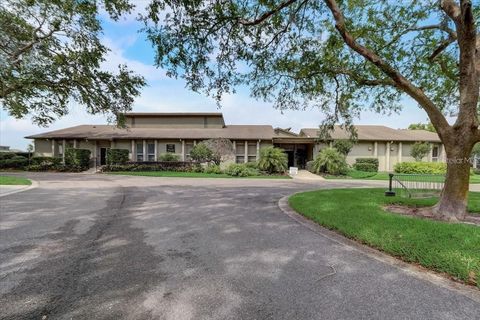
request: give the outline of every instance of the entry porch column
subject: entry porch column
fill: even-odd
[[[386,145],[386,149],[385,154],[386,158],[385,163],[385,171],[387,171],[387,173],[390,169],[390,142],[387,142]]]
[[[131,140],[131,148],[130,159],[131,161],[135,161],[135,140]]]
[[[398,163],[401,163],[402,161],[403,153],[402,155],[403,151],[403,147],[402,142],[399,142],[398,147]]]

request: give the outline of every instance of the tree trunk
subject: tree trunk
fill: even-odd
[[[439,218],[450,221],[463,220],[467,213],[467,202],[469,187],[470,171],[469,152],[465,152],[466,149],[471,150],[466,146],[462,146],[456,145],[454,148],[447,152],[447,171],[445,184],[438,203],[433,208],[434,215]]]

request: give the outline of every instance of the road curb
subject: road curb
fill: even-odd
[[[386,254],[382,252],[349,239],[331,230],[327,229],[299,214],[289,206],[288,198],[295,194],[282,197],[278,202],[278,206],[282,212],[298,223],[315,233],[331,241],[344,246],[347,246],[354,250],[386,264],[393,266],[421,280],[427,281],[438,286],[445,288],[463,295],[480,304],[480,291],[474,288],[449,279],[434,272],[405,262],[392,256]]]
[[[40,184],[36,181],[31,179],[28,179],[32,182],[31,185],[27,186],[24,188],[13,190],[12,191],[1,194],[0,193],[0,198],[17,193],[18,193],[34,189],[38,187],[39,185]]]

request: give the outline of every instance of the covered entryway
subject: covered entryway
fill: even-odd
[[[275,146],[284,149],[288,156],[288,167],[297,167],[303,169],[305,168],[307,162],[313,159],[313,143],[274,143]]]

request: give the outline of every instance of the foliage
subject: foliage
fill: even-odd
[[[294,209],[308,218],[328,228],[336,230],[346,236],[410,262],[416,263],[439,272],[445,272],[458,279],[480,286],[480,228],[471,225],[461,224],[453,224],[409,217],[385,212],[383,208],[386,204],[396,203],[413,206],[430,206],[436,203],[437,198],[423,199],[408,199],[397,197],[388,198],[384,196],[384,189],[338,189],[336,190],[321,190],[296,194],[290,197],[289,203]],[[480,193],[469,194],[469,210],[478,212],[480,208]]]
[[[417,142],[413,144],[411,149],[410,154],[416,161],[422,161],[422,159],[426,156],[427,156],[430,151],[431,148],[428,142]]]
[[[354,144],[353,141],[344,139],[340,139],[342,140],[335,140],[333,143],[333,148],[337,149],[337,151],[338,151],[345,156],[346,156],[349,154],[352,149]]]
[[[163,161],[170,162],[168,161],[178,162],[180,160],[180,156],[174,153],[168,152],[166,153],[164,153],[159,156],[159,161]]]
[[[14,154],[12,157],[8,156],[9,157],[0,160],[0,169],[22,169],[26,166],[28,165],[28,158],[22,156],[18,156]]]
[[[410,130],[424,130],[432,132],[436,132],[436,130],[432,123],[430,122],[425,124],[423,123],[418,123],[410,124],[408,128]]]
[[[213,174],[221,174],[223,173],[219,165],[212,164],[208,164],[203,170],[204,173]]]
[[[109,49],[101,43],[102,29],[99,16],[103,8],[115,21],[122,14],[131,10],[132,6],[128,0],[79,1],[22,0],[2,0],[0,4],[0,86],[0,105],[17,119],[29,117],[37,124],[46,126],[57,118],[68,114],[68,103],[74,102],[84,105],[89,113],[110,113],[113,118],[130,109],[135,97],[140,94],[139,89],[145,85],[143,77],[136,75],[125,66],[119,66],[117,72],[110,72],[101,67]],[[121,125],[122,119],[118,118]]]
[[[378,172],[379,162],[377,158],[357,158],[356,161],[353,166],[356,170],[360,171],[369,172]]]
[[[475,145],[472,150],[472,156],[476,156],[474,155],[480,156],[480,143],[479,143],[475,144]]]
[[[257,164],[259,169],[266,171],[270,173],[282,173],[286,171],[288,166],[288,158],[286,154],[283,149],[271,146],[269,147],[265,147],[260,150],[259,159]]]
[[[335,148],[326,148],[321,150],[317,156],[314,160],[313,167],[313,172],[318,174],[321,173],[325,173],[335,175],[346,175],[348,168],[344,155],[340,154]]]
[[[256,176],[260,175],[259,171],[255,169],[249,167],[245,164],[241,164],[233,163],[229,165],[225,171],[225,173],[231,176],[242,177]]]
[[[168,171],[189,172],[193,171],[193,164],[190,162],[180,162],[166,161],[164,162],[139,162],[129,163],[122,165],[107,165],[102,168],[102,172],[108,172],[131,171]]]
[[[314,172],[313,168],[314,166],[315,161],[313,160],[306,162],[306,164],[305,169],[310,172]]]
[[[202,142],[195,145],[190,152],[190,157],[192,160],[200,163],[211,162],[214,156],[212,151],[207,145]]]
[[[56,157],[52,157],[44,156],[46,157],[38,156],[37,157],[33,157],[31,160],[31,163],[35,165],[48,165],[53,166],[60,165],[62,162],[62,158]]]
[[[120,165],[124,164],[129,161],[129,150],[125,149],[108,149],[106,155],[106,162],[107,164],[116,165]]]
[[[212,151],[211,161],[218,165],[219,165],[222,160],[223,157],[229,155],[233,155],[234,153],[233,144],[229,139],[221,138],[214,138],[216,139],[211,139],[201,142],[201,144],[205,144],[206,147]]]
[[[90,157],[91,153],[90,150],[85,149],[81,149],[67,148],[65,152],[65,165],[68,166],[73,166],[78,167],[84,170],[88,169],[90,165]],[[108,151],[107,153],[107,158],[108,156]]]
[[[0,152],[0,160],[4,160],[13,158],[16,154],[11,152]]]
[[[347,174],[350,177],[354,179],[364,179],[374,177],[376,174],[377,176],[377,171],[367,171],[353,170],[349,170]],[[362,163],[365,164],[367,163]]]
[[[394,173],[411,174],[445,174],[447,167],[446,163],[434,162],[403,162],[395,164],[394,169]]]

